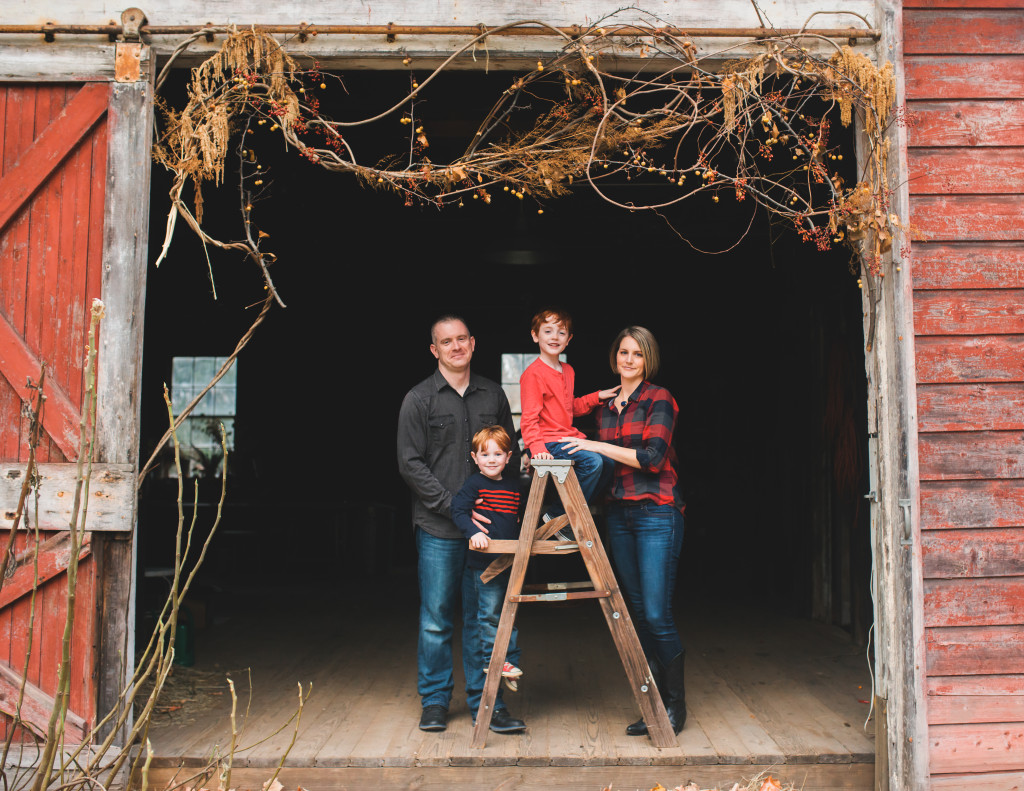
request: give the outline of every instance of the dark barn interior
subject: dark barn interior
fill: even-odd
[[[427,330],[434,316],[449,311],[466,316],[477,342],[472,370],[498,380],[502,353],[532,352],[529,317],[544,304],[563,304],[575,317],[575,335],[568,349],[580,394],[614,384],[607,347],[620,328],[637,323],[651,328],[662,346],[663,370],[655,380],[671,390],[680,408],[675,440],[688,512],[677,602],[680,621],[721,603],[837,625],[864,646],[871,621],[869,528],[866,510],[866,393],[860,292],[846,251],[821,252],[723,189],[719,203],[704,194],[659,213],[614,208],[583,185],[570,197],[536,203],[497,192],[491,205],[466,198],[464,208],[404,207],[400,195],[365,188],[350,176],[330,174],[283,149],[280,139],[260,129],[254,146],[266,176],[267,198],[255,204],[254,221],[279,261],[270,270],[287,309],[274,308],[238,361],[237,412],[225,515],[193,597],[204,616],[195,633],[196,662],[201,666],[210,630],[245,620],[257,593],[285,603],[289,619],[318,618],[333,606],[362,621],[387,617],[386,600],[416,612],[415,563],[407,490],[397,472],[394,448],[396,417],[406,390],[434,370]],[[255,263],[209,247],[217,299],[213,298],[205,253],[180,220],[170,256],[148,276],[141,458],[147,459],[168,423],[160,394],[175,355],[227,356],[255,318],[266,293]],[[460,150],[494,97],[507,87],[509,74],[466,72],[444,77],[417,107],[436,163]],[[143,484],[140,514],[140,628],[161,585],[143,571],[168,566],[173,557],[176,481],[155,472]],[[325,94],[325,109],[338,118],[374,115],[408,86],[405,72],[355,72]],[[205,224],[219,239],[242,236],[236,172],[228,172],[225,187],[205,190]],[[366,162],[407,145],[409,130],[392,119],[350,134]],[[640,203],[663,199],[670,187],[656,175],[607,187],[615,199]],[[153,171],[152,261],[163,243],[169,179],[158,167]],[[570,559],[538,565],[534,573],[555,579],[582,572]],[[200,502],[215,503],[220,481],[200,480]],[[209,506],[201,508],[200,532],[211,522]],[[852,181],[853,143],[845,143]]]

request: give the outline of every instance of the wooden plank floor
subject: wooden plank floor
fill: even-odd
[[[229,672],[239,693],[238,722],[245,721],[235,766],[256,770],[278,766],[296,731],[286,721],[297,708],[299,688],[312,686],[285,767],[332,770],[518,767],[520,771],[545,768],[688,767],[691,776],[701,768],[733,767],[736,782],[765,767],[806,787],[869,788],[874,759],[873,722],[864,730],[871,692],[865,653],[838,630],[753,607],[724,605],[678,606],[687,652],[688,721],[676,748],[658,750],[645,738],[627,737],[623,727],[639,715],[600,611],[595,602],[523,605],[518,622],[524,674],[518,694],[505,693],[511,712],[527,721],[527,732],[517,735],[490,734],[484,750],[470,748],[471,722],[458,677],[447,732],[426,734],[416,728],[421,707],[416,691],[416,594],[392,590],[390,595],[368,589],[359,595],[289,589],[221,596],[211,602],[211,613],[218,622],[196,631],[196,666],[175,670],[176,690],[192,676],[213,680],[170,703],[181,708],[159,713],[150,732],[156,767],[199,766],[230,742],[229,699],[221,675]],[[810,782],[829,766],[844,767],[846,780]]]

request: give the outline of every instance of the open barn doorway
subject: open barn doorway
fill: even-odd
[[[732,199],[703,197],[666,216],[612,207],[584,187],[568,198],[537,203],[504,195],[440,211],[418,207],[320,170],[269,141],[259,152],[273,195],[255,213],[279,258],[271,273],[288,308],[274,309],[240,357],[221,410],[211,407],[206,417],[230,417],[233,447],[223,521],[190,603],[191,667],[217,674],[260,664],[258,654],[305,657],[322,666],[272,670],[290,691],[309,676],[328,680],[337,661],[351,674],[360,662],[394,668],[403,686],[363,697],[402,721],[403,705],[415,712],[416,579],[408,494],[395,465],[395,426],[401,398],[434,368],[427,331],[434,316],[449,311],[465,316],[477,340],[473,370],[498,381],[503,355],[533,352],[528,319],[543,304],[562,304],[575,315],[575,336],[568,350],[581,393],[612,385],[607,346],[621,327],[637,323],[651,328],[663,348],[663,370],[657,381],[671,391],[681,407],[675,440],[688,512],[676,607],[684,641],[707,672],[715,664],[741,681],[721,695],[769,718],[780,715],[757,690],[815,673],[807,656],[823,657],[844,669],[833,690],[834,726],[809,725],[830,756],[845,748],[844,761],[867,761],[868,665],[863,656],[872,619],[867,491],[867,431],[861,300],[846,252],[823,253]],[[254,264],[204,247],[180,228],[170,256],[148,279],[143,405],[143,459],[167,427],[161,383],[197,384],[253,322],[265,293]],[[139,629],[147,628],[148,599],[161,593],[161,572],[173,558],[177,481],[166,461],[144,481],[140,503]],[[509,75],[472,72],[446,77],[452,86],[429,103],[431,144],[438,150],[470,133],[487,97],[503,90]],[[521,618],[524,663],[532,656],[535,677],[576,661],[558,642],[567,622],[587,640],[611,641],[586,604]],[[184,472],[200,478],[198,532],[210,526],[221,480],[203,420],[192,426]],[[228,237],[239,234],[238,199],[228,187],[206,201],[206,223]],[[346,76],[352,98],[388,92],[403,74],[363,73]],[[748,764],[804,757],[799,746],[759,747],[742,743]],[[166,179],[155,170],[152,228],[164,227]],[[622,195],[670,190],[661,182],[620,183]],[[613,650],[595,674],[613,684],[620,673]],[[555,578],[580,572],[570,564],[543,568]],[[197,720],[207,736],[217,728],[209,711]],[[172,748],[180,754],[207,738],[201,734]],[[822,698],[805,690],[792,693],[793,700]],[[153,259],[162,240],[153,233]]]

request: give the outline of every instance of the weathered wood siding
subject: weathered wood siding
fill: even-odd
[[[46,403],[43,416],[44,437],[36,457],[54,467],[77,458],[83,391],[83,366],[91,300],[100,296],[103,249],[104,179],[107,168],[107,112],[110,88],[105,84],[0,84],[0,460],[23,470],[28,451],[28,423],[22,408],[33,396],[26,379],[39,380],[41,362],[47,362]],[[33,598],[34,539],[29,532],[17,536],[15,571],[0,589],[0,698],[13,709],[21,675],[30,683],[23,718],[37,726],[46,709],[46,697],[55,691],[67,605],[67,533],[44,518],[40,524],[39,587]],[[95,716],[96,680],[95,658],[97,565],[88,544],[80,558],[72,651],[71,713],[68,741],[82,735],[82,725]],[[5,512],[18,497],[4,497],[5,524],[10,524]]]
[[[1024,768],[1024,242],[1024,2],[1020,0],[908,0],[904,4],[904,48],[909,119],[908,165],[914,240],[912,255],[920,463],[929,754],[933,788],[1019,789]]]

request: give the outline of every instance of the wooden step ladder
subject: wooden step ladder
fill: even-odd
[[[571,460],[533,460],[532,465],[534,472],[519,540],[491,540],[486,552],[502,554],[481,574],[484,581],[492,579],[511,565],[512,569],[472,739],[473,748],[484,747],[518,606],[522,602],[562,601],[587,598],[598,599],[630,684],[654,745],[661,748],[676,746],[676,739],[660,696],[573,468]],[[530,556],[541,554],[565,555],[580,552],[590,578],[590,583],[554,583],[523,588]],[[566,514],[545,523],[539,521],[549,472],[555,484]],[[577,543],[549,540],[553,535],[568,524]]]

